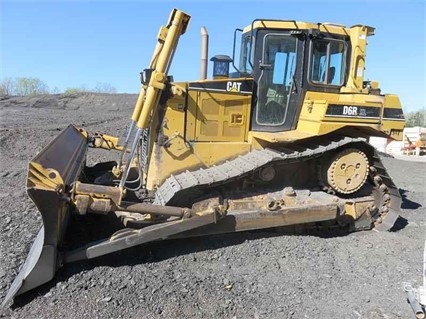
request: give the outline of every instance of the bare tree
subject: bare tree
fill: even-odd
[[[54,88],[50,90],[50,94],[57,94],[61,93],[59,88],[56,86]]]
[[[425,115],[426,115],[424,111],[419,111],[415,112],[411,112],[406,115],[406,127],[410,127],[423,126],[425,122]]]
[[[60,93],[58,88],[54,87],[51,91],[45,83],[38,78],[27,77],[23,77],[13,78],[8,77],[3,79],[0,83],[0,95],[13,95],[24,96],[40,94],[56,94]],[[93,89],[89,89],[84,85],[77,87],[70,87],[65,90],[63,94],[87,93],[91,92],[98,93],[108,93],[112,94],[117,92],[115,87],[108,83],[98,83]]]
[[[9,77],[5,77],[0,83],[0,95],[13,95],[15,92],[16,81],[13,78]]]
[[[111,93],[116,93],[116,91],[117,91],[115,87],[108,83],[96,83],[98,84],[94,87],[93,92],[100,93],[108,93],[113,94]]]

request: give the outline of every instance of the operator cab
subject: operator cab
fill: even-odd
[[[313,91],[339,93],[341,87],[345,85],[348,76],[349,62],[351,46],[349,34],[345,26],[324,24],[314,24],[285,20],[254,20],[251,25],[243,30],[237,29],[234,35],[234,61],[235,59],[235,40],[238,32],[242,32],[238,67],[233,63],[236,72],[230,76],[235,77],[253,77],[255,83],[251,124],[251,130],[256,131],[274,132],[294,130],[301,110],[306,90]]]

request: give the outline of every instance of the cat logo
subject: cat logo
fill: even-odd
[[[228,81],[227,83],[226,90],[229,92],[240,92],[241,88],[241,82],[236,82]]]

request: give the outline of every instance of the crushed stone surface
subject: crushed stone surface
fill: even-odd
[[[190,239],[169,240],[136,247],[97,259],[69,264],[59,270],[52,281],[15,299],[15,303],[1,310],[0,317],[9,318],[352,318],[414,318],[402,287],[402,282],[409,281],[416,287],[422,284],[422,263],[426,226],[426,163],[407,161],[386,157],[382,159],[403,196],[400,224],[397,231],[382,233],[371,231],[354,233],[333,237],[285,234],[278,231],[258,231]],[[77,94],[72,96],[54,95],[22,98],[12,97],[0,97],[0,259],[0,302],[4,298],[42,223],[41,217],[33,203],[26,195],[25,184],[28,161],[33,157],[71,122],[92,132],[98,131],[124,138],[137,95]],[[102,160],[102,153],[95,150],[91,156],[93,161]],[[111,159],[118,155],[111,153]]]

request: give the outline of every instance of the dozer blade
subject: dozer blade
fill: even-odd
[[[87,134],[84,130],[80,130],[71,124],[63,131],[29,163],[27,182],[27,191],[29,196],[34,202],[42,216],[43,226],[40,230],[20,271],[11,286],[3,303],[3,306],[14,297],[51,280],[59,267],[57,249],[64,237],[70,213],[67,194],[73,182],[77,180],[84,165],[87,151]]]

